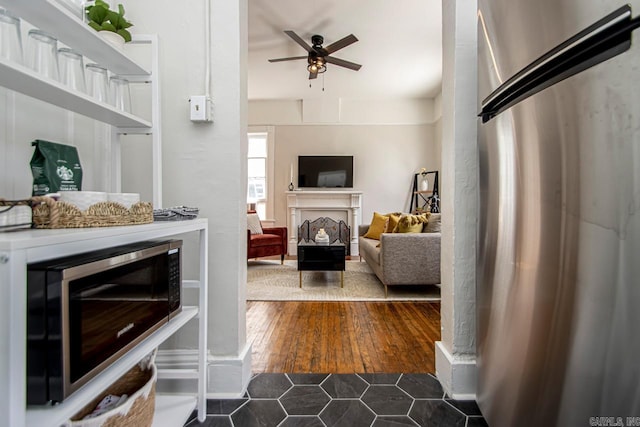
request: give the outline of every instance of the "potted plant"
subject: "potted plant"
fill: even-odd
[[[90,26],[97,31],[108,40],[120,47],[126,42],[131,42],[131,33],[126,29],[133,25],[124,18],[125,10],[122,4],[118,4],[118,11],[111,10],[109,4],[102,0],[96,0],[94,4],[86,6],[86,11]]]

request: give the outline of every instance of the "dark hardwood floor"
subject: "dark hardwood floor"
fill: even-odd
[[[247,306],[247,340],[253,343],[252,368],[254,373],[435,373],[435,341],[440,340],[440,303],[431,302],[276,302],[248,301]]]

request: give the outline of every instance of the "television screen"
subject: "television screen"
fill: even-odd
[[[298,188],[353,188],[353,156],[298,156]]]

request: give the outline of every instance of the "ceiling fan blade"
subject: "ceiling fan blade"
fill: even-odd
[[[330,56],[325,56],[325,62],[340,66],[351,69],[355,71],[358,71],[361,67],[361,65],[348,61]]]
[[[306,50],[307,52],[311,52],[312,50],[311,46],[310,46],[299,36],[293,31],[289,30],[285,30],[284,33],[288,35],[290,37]]]
[[[309,76],[309,80],[314,79],[318,78],[317,77],[317,73],[311,73],[310,71]]]
[[[354,43],[358,41],[358,39],[352,34],[351,34],[335,42],[324,48],[328,54],[330,54],[349,45]]]
[[[267,60],[270,62],[278,62],[294,60],[303,59],[307,59],[307,56],[297,56],[295,57],[289,57],[281,58],[271,59]]]

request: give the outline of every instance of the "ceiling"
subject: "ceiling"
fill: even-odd
[[[442,70],[441,0],[318,0],[310,2],[297,0],[248,0],[249,9],[248,48],[248,92],[250,100],[287,99],[302,99],[316,97],[320,94],[329,94],[338,98],[379,99],[390,98],[431,98],[440,93]],[[305,59],[270,64],[267,59],[306,55],[306,51],[282,31],[293,30],[311,46],[311,35],[322,35],[326,46],[352,33],[360,40],[336,52],[332,56],[360,64],[362,68],[356,71],[329,64],[327,71],[314,80],[308,80],[307,63]]]

